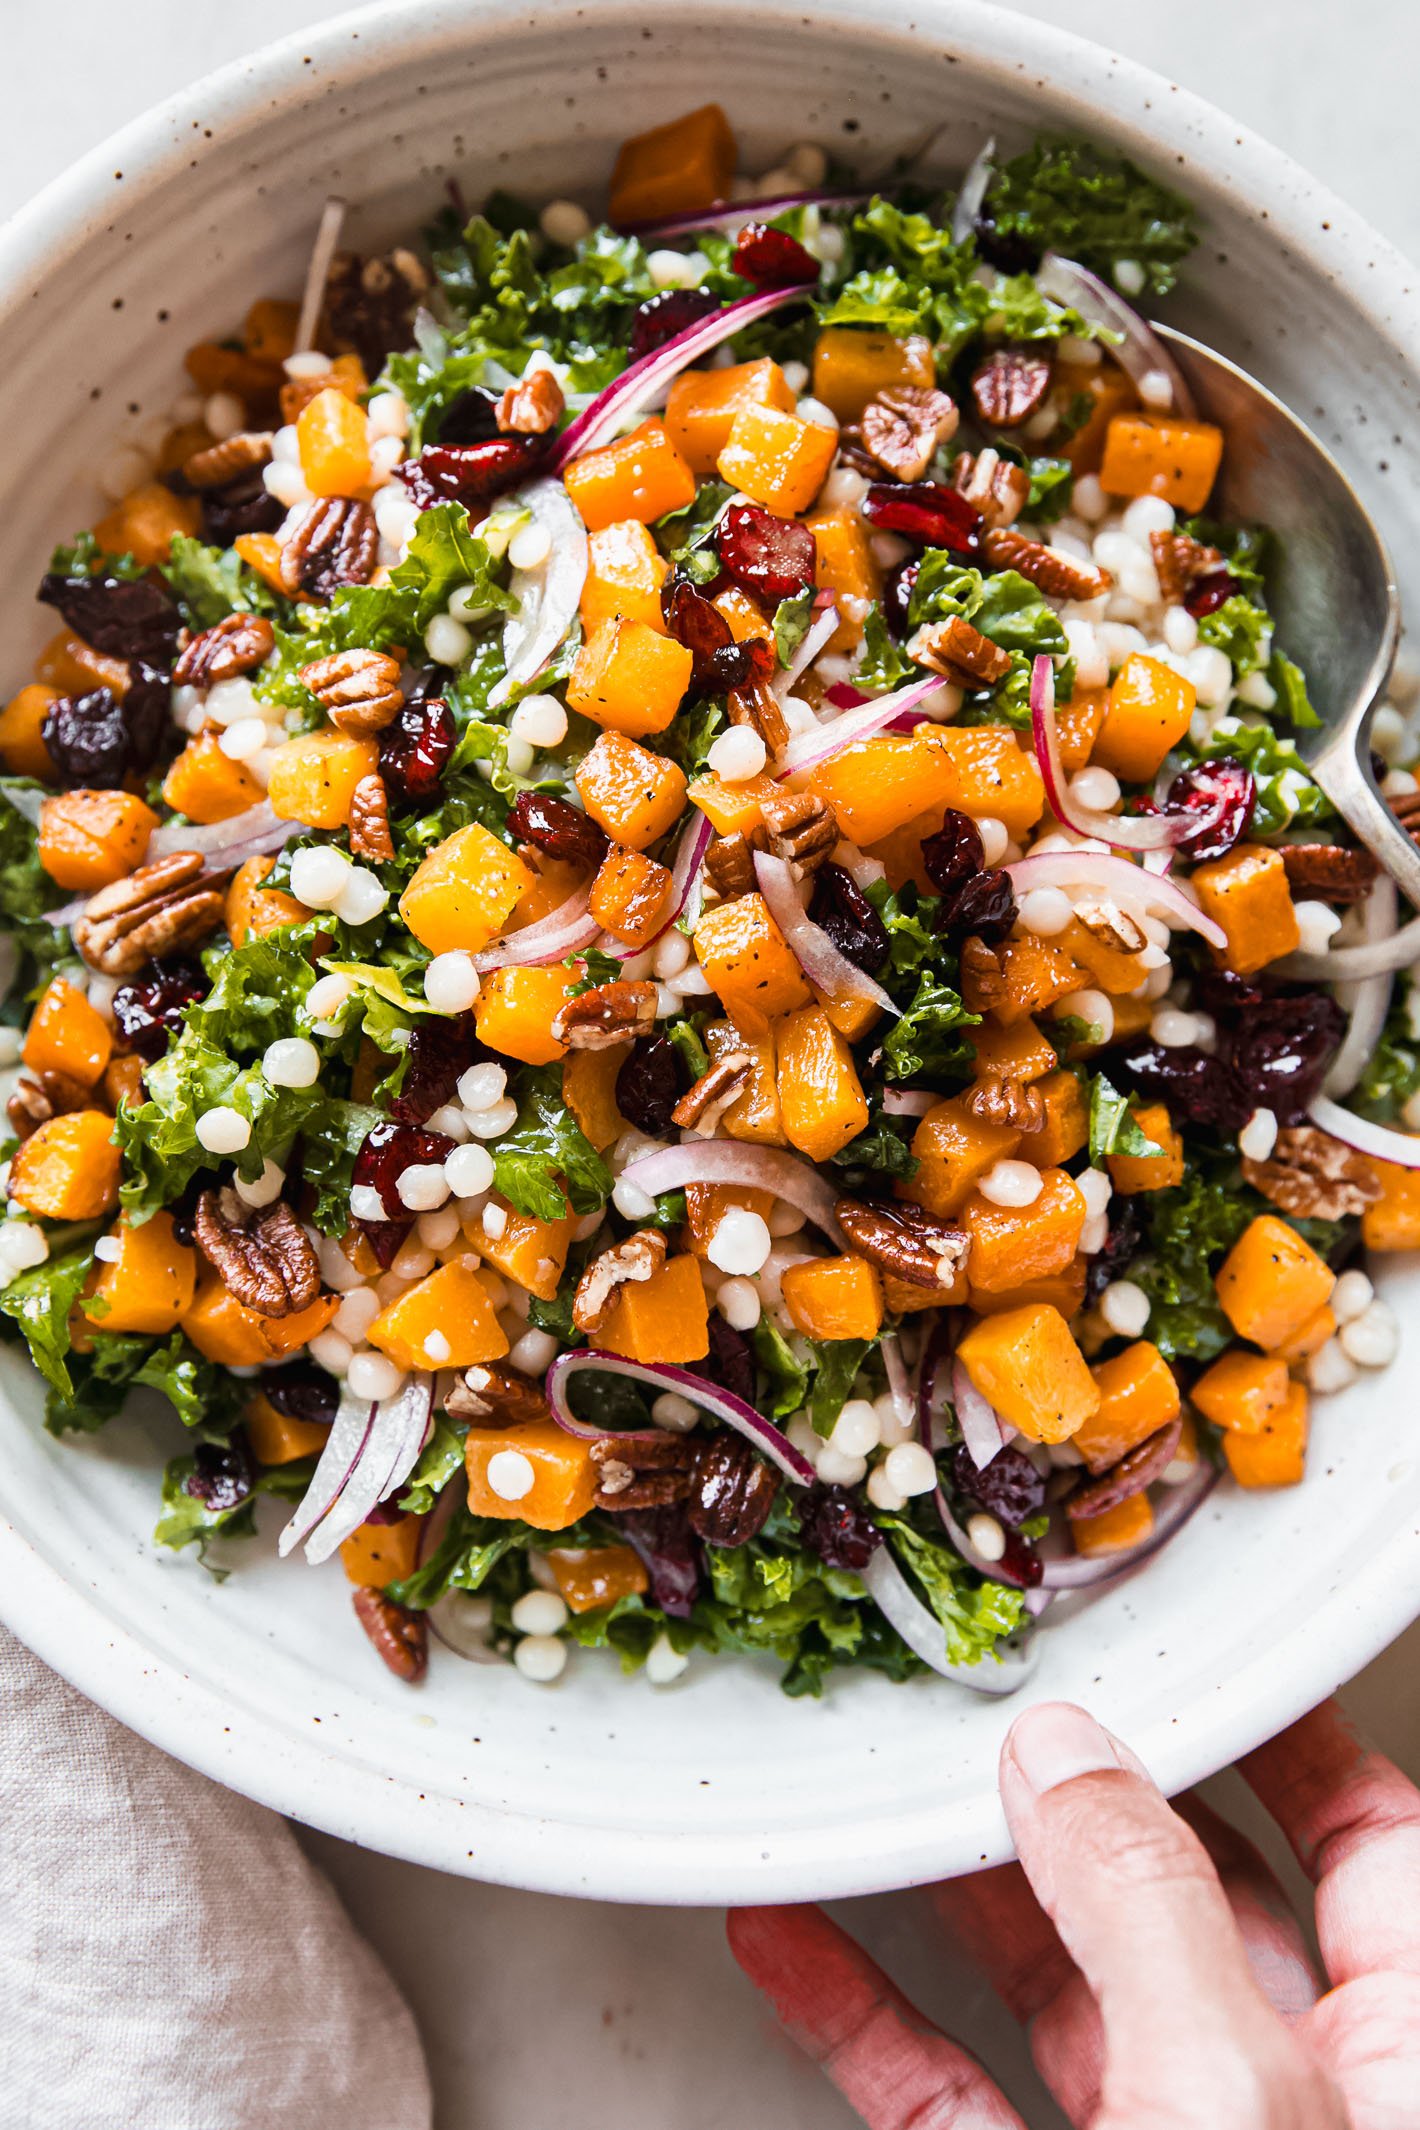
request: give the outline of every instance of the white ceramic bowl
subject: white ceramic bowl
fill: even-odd
[[[1194,196],[1209,224],[1176,316],[1254,369],[1317,426],[1364,489],[1404,565],[1420,545],[1420,425],[1415,418],[1420,313],[1406,264],[1285,159],[1194,98],[1090,45],[967,0],[816,0],[811,12],[758,0],[679,0],[670,8],[544,0],[533,24],[517,0],[375,9],[289,41],[190,90],[81,163],[0,238],[0,399],[13,472],[0,537],[6,676],[18,680],[42,625],[28,595],[50,542],[93,516],[92,468],[129,424],[161,412],[177,390],[183,347],[236,322],[254,295],[297,289],[320,202],[334,189],[358,204],[355,239],[387,238],[419,222],[454,171],[471,199],[490,186],[597,197],[620,136],[714,96],[733,114],[751,168],[765,168],[794,139],[817,138],[877,169],[940,128],[933,164],[958,171],[991,130],[1010,148],[1043,126],[1083,129],[1120,145]],[[152,1548],[158,1467],[180,1431],[128,1420],[77,1446],[43,1434],[34,1374],[8,1351],[0,1360],[0,1614],[85,1692],[172,1753],[273,1806],[366,1845],[472,1876],[609,1899],[695,1902],[855,1894],[974,1868],[1009,1852],[993,1774],[1010,1707],[935,1684],[844,1680],[819,1704],[785,1701],[769,1666],[701,1662],[670,1692],[622,1680],[608,1661],[580,1655],[552,1691],[439,1654],[417,1693],[384,1675],[355,1626],[340,1569],[275,1563],[269,1522],[241,1571],[219,1587],[194,1561]],[[1306,1485],[1272,1497],[1221,1492],[1161,1559],[1072,1618],[1054,1615],[1031,1694],[1080,1698],[1128,1737],[1170,1790],[1222,1766],[1354,1673],[1420,1612],[1420,1477],[1399,1370],[1320,1405]],[[1420,1278],[1399,1270],[1387,1290],[1414,1305]]]

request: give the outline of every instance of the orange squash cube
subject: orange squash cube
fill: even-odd
[[[671,384],[664,419],[669,437],[697,477],[713,474],[739,411],[746,407],[761,406],[792,414],[797,401],[778,363],[767,358],[714,370],[686,370]]]
[[[731,1021],[709,1023],[703,1031],[705,1044],[713,1061],[733,1052],[750,1057],[750,1075],[744,1089],[724,1111],[718,1128],[728,1136],[745,1143],[787,1146],[778,1096],[774,1036],[768,1028],[746,1035]]]
[[[796,1329],[815,1341],[876,1339],[882,1324],[884,1309],[882,1283],[876,1270],[859,1256],[851,1255],[817,1258],[787,1266],[782,1277],[783,1300]]]
[[[339,1295],[323,1295],[303,1310],[285,1318],[267,1318],[241,1304],[216,1275],[200,1275],[193,1301],[180,1320],[180,1328],[201,1354],[220,1365],[232,1367],[258,1367],[302,1347],[327,1326],[339,1305]]]
[[[664,630],[660,591],[670,568],[645,524],[637,519],[624,519],[589,534],[588,569],[579,607],[584,636],[589,636],[605,622],[621,618],[637,620],[658,631]]]
[[[925,1287],[888,1273],[882,1275],[885,1309],[892,1316],[901,1316],[931,1308],[964,1306],[968,1299],[969,1289],[964,1269],[959,1267],[949,1289],[936,1285]]]
[[[282,558],[282,546],[274,534],[251,533],[239,534],[233,543],[234,548],[243,563],[255,573],[268,588],[285,596],[284,584],[281,572]]]
[[[648,1571],[630,1546],[615,1544],[589,1548],[561,1548],[549,1550],[546,1557],[560,1595],[572,1613],[579,1615],[611,1606],[624,1597],[644,1593],[649,1583]]]
[[[568,705],[606,728],[636,737],[662,731],[671,724],[690,684],[693,656],[690,650],[640,621],[616,620],[604,623],[579,649],[567,687]]]
[[[1179,1416],[1181,1401],[1176,1379],[1154,1343],[1142,1339],[1094,1367],[1091,1372],[1100,1395],[1099,1407],[1071,1439],[1092,1472],[1105,1472],[1129,1452]]]
[[[1261,845],[1239,844],[1223,857],[1197,866],[1190,877],[1204,911],[1220,925],[1227,936],[1226,948],[1214,951],[1215,957],[1236,974],[1250,974],[1299,947],[1300,934],[1281,851]]]
[[[1073,918],[1057,937],[1057,943],[1087,975],[1092,984],[1111,997],[1123,997],[1137,992],[1149,973],[1141,958],[1142,949],[1134,951],[1116,945],[1092,930],[1078,918]]]
[[[682,814],[686,801],[687,780],[679,766],[619,732],[603,731],[580,764],[574,777],[586,812],[617,843],[634,850],[643,850],[668,832]]]
[[[273,749],[266,797],[277,817],[330,832],[348,826],[355,788],[364,777],[378,770],[378,742],[327,727],[289,739]]]
[[[1326,1303],[1274,1349],[1274,1356],[1284,1362],[1289,1369],[1298,1367],[1323,1347],[1338,1329],[1338,1321],[1334,1308]]]
[[[1081,987],[1086,977],[1064,948],[1052,940],[1026,933],[1003,942],[997,950],[1006,987],[1005,996],[999,997],[969,971],[963,973],[962,999],[969,1011],[991,1015],[1007,1028],[1027,1019]]]
[[[504,1428],[469,1428],[465,1446],[469,1510],[475,1515],[506,1520],[521,1520],[537,1529],[555,1531],[570,1527],[591,1511],[598,1486],[598,1469],[591,1460],[589,1443],[570,1435],[550,1419],[520,1423]],[[495,1456],[506,1452],[518,1453],[532,1469],[532,1482],[526,1491],[513,1499],[497,1492],[489,1472]],[[501,1469],[497,1476],[508,1483]]]
[[[328,1423],[301,1420],[279,1411],[263,1393],[256,1391],[248,1402],[245,1411],[245,1422],[248,1439],[257,1462],[265,1467],[281,1466],[321,1452],[329,1435]]]
[[[1220,1303],[1238,1336],[1266,1350],[1274,1349],[1294,1334],[1320,1308],[1328,1302],[1336,1279],[1329,1266],[1293,1228],[1271,1214],[1254,1217],[1229,1253],[1214,1280]]]
[[[125,791],[80,789],[56,794],[42,803],[37,851],[42,865],[60,887],[91,892],[129,875],[141,860],[159,817],[144,801]]]
[[[74,1221],[97,1219],[113,1210],[119,1201],[120,1151],[112,1141],[113,1119],[96,1109],[56,1115],[41,1124],[16,1150],[11,1160],[8,1189],[11,1199],[39,1218]]]
[[[328,390],[338,392],[352,402],[359,402],[370,389],[370,383],[359,355],[346,351],[335,358],[328,369],[315,376],[287,378],[280,385],[279,402],[282,421],[295,425],[305,406],[322,392]]]
[[[55,782],[55,766],[43,739],[42,728],[50,707],[57,698],[57,690],[38,681],[22,687],[0,712],[0,761],[8,775],[34,778],[43,782]]]
[[[766,1032],[770,1020],[809,1004],[811,996],[803,973],[762,898],[756,891],[704,911],[695,926],[694,943],[699,965],[730,1016],[748,1035]]]
[[[400,899],[399,913],[412,933],[435,955],[451,950],[479,951],[503,933],[520,897],[532,886],[533,876],[518,856],[481,824],[470,823],[446,838],[422,861]]]
[[[168,561],[173,539],[180,534],[194,536],[200,531],[200,505],[197,497],[181,498],[173,494],[163,483],[149,480],[130,492],[94,528],[95,537],[106,553],[116,555],[129,553],[146,568],[158,567]]]
[[[1303,1479],[1309,1426],[1309,1398],[1305,1384],[1290,1381],[1284,1401],[1254,1431],[1228,1430],[1223,1437],[1223,1448],[1232,1477],[1243,1487],[1256,1488],[1297,1484]]]
[[[246,766],[223,752],[218,733],[210,732],[193,737],[169,767],[161,789],[166,805],[195,823],[206,825],[223,821],[261,803],[266,794]]]
[[[1381,1186],[1381,1195],[1367,1206],[1362,1215],[1362,1239],[1368,1249],[1384,1253],[1420,1247],[1420,1169],[1411,1169],[1372,1157],[1367,1164]]]
[[[1092,761],[1127,782],[1142,783],[1154,777],[1168,752],[1187,734],[1196,705],[1196,691],[1192,683],[1159,660],[1138,652],[1132,654],[1110,684],[1103,722],[1093,744]]]
[[[821,1006],[810,1004],[790,1014],[779,1023],[777,1031],[777,1080],[783,1129],[791,1145],[816,1162],[825,1162],[867,1127],[870,1111],[847,1043]]]
[[[501,1358],[510,1349],[484,1285],[470,1264],[453,1259],[437,1267],[385,1307],[366,1332],[367,1340],[406,1372],[444,1367],[460,1369]]]
[[[623,228],[696,212],[727,199],[737,157],[736,141],[721,106],[711,103],[627,140],[619,149],[610,187],[610,220]]]
[[[1173,1128],[1166,1106],[1156,1103],[1136,1107],[1133,1112],[1134,1120],[1145,1137],[1161,1149],[1158,1157],[1112,1153],[1106,1157],[1106,1165],[1115,1191],[1125,1196],[1158,1189],[1173,1188],[1182,1182],[1186,1170],[1182,1136]]]
[[[811,771],[809,789],[832,809],[843,836],[864,848],[871,847],[930,807],[954,805],[961,786],[954,767],[932,734],[920,732],[909,735],[886,735],[850,744]]]
[[[1070,1517],[1069,1526],[1076,1552],[1086,1557],[1100,1557],[1129,1551],[1144,1542],[1153,1531],[1154,1514],[1147,1492],[1140,1491],[1110,1508],[1091,1517]]]
[[[120,1250],[117,1259],[100,1260],[93,1294],[81,1305],[97,1330],[107,1333],[165,1334],[177,1326],[193,1301],[196,1280],[197,1252],[176,1240],[171,1215],[160,1211],[136,1228],[121,1220],[110,1233]]]
[[[282,364],[295,350],[295,337],[299,321],[299,305],[282,299],[260,298],[251,305],[243,322],[242,342],[245,352],[256,361]]]
[[[989,1075],[1032,1083],[1054,1072],[1058,1064],[1057,1052],[1031,1020],[1027,1019],[1006,1028],[992,1019],[962,1031],[974,1048],[977,1076],[982,1077]]]
[[[1057,736],[1062,765],[1069,776],[1089,763],[1095,742],[1107,716],[1109,692],[1107,686],[1083,690],[1077,686],[1070,700],[1057,706],[1056,718]]]
[[[962,1096],[940,1101],[922,1117],[914,1132],[910,1150],[920,1166],[912,1178],[900,1186],[901,1195],[943,1218],[953,1218],[960,1210],[981,1178],[1000,1160],[1013,1156],[1020,1142],[1020,1133],[1013,1127],[977,1118],[967,1107]]]
[[[805,521],[815,540],[815,587],[832,592],[840,602],[841,619],[827,645],[831,653],[851,650],[862,636],[862,623],[845,602],[862,604],[880,599],[883,574],[872,554],[867,527],[858,514],[842,510],[829,510],[810,515]]]
[[[900,338],[880,331],[855,327],[827,327],[819,335],[813,355],[813,394],[843,422],[858,421],[869,401],[895,385],[930,387],[936,384],[936,364],[932,342],[922,334]]]
[[[1132,379],[1113,360],[1107,359],[1091,367],[1061,363],[1057,367],[1054,399],[1062,412],[1088,408],[1083,421],[1064,441],[1051,447],[1068,460],[1077,476],[1099,470],[1111,421],[1116,414],[1138,408],[1138,395]]]
[[[368,492],[371,476],[367,420],[364,411],[339,389],[328,387],[320,390],[303,406],[295,424],[301,471],[313,496],[357,498]]]
[[[489,1049],[531,1065],[544,1065],[566,1056],[567,1045],[552,1033],[552,1019],[571,996],[579,979],[577,972],[560,965],[546,966],[507,965],[484,978],[473,1009],[478,1037]]]
[[[949,767],[943,804],[974,816],[1000,819],[1010,836],[1019,839],[1040,820],[1046,806],[1043,780],[1033,754],[1023,749],[1014,731],[998,725],[948,726],[931,729],[932,743]]]
[[[587,867],[570,861],[555,859],[526,845],[520,854],[531,875],[530,884],[520,895],[506,930],[510,936],[553,913],[575,893],[579,893],[588,885]]]
[[[805,512],[817,497],[838,450],[838,432],[767,405],[745,405],[737,413],[716,463],[722,477],[752,500],[785,517]]]
[[[302,922],[310,913],[296,898],[282,890],[266,889],[262,884],[274,868],[274,858],[258,855],[243,862],[231,879],[225,899],[224,921],[233,946],[240,947],[250,935],[263,936],[286,925]]]
[[[1084,1302],[1087,1277],[1087,1260],[1078,1256],[1060,1272],[1023,1282],[1018,1287],[992,1292],[973,1287],[967,1277],[965,1298],[972,1311],[981,1316],[988,1316],[1031,1303],[1048,1303],[1068,1321],[1078,1314]],[[953,1303],[959,1298],[954,1292],[942,1300]]]
[[[61,694],[81,694],[100,687],[107,687],[120,701],[126,696],[130,678],[127,662],[101,654],[81,638],[62,630],[47,642],[35,663],[36,680]]]
[[[776,1204],[773,1192],[746,1186],[731,1186],[692,1182],[685,1186],[686,1214],[685,1239],[693,1255],[704,1258],[719,1225],[727,1212],[736,1209],[757,1213],[767,1224]]]
[[[506,1215],[501,1235],[492,1235],[480,1224],[464,1229],[471,1246],[487,1264],[537,1298],[548,1302],[556,1298],[577,1220],[571,1215],[549,1222],[513,1209],[497,1192],[491,1201]]]
[[[1190,1394],[1197,1411],[1219,1428],[1254,1435],[1287,1398],[1290,1383],[1285,1360],[1237,1348],[1224,1353],[1195,1383]]]
[[[1072,1437],[1098,1409],[1101,1394],[1061,1313],[1049,1304],[1032,1303],[974,1323],[959,1344],[957,1353],[973,1384],[1006,1422],[1034,1442],[1056,1443]]]
[[[383,1588],[412,1574],[417,1565],[425,1519],[414,1515],[400,1515],[390,1522],[362,1524],[338,1549],[348,1580],[357,1587]]]
[[[1116,414],[1109,422],[1099,474],[1100,484],[1108,494],[1131,497],[1148,494],[1159,496],[1187,516],[1204,511],[1220,466],[1224,442],[1222,430],[1213,424],[1140,411]]]
[[[689,786],[687,796],[705,815],[718,835],[727,837],[736,834],[748,836],[762,824],[762,808],[765,800],[774,796],[778,788],[774,777],[764,774],[732,784],[725,783],[712,773],[706,771]]]
[[[1006,1292],[1022,1282],[1062,1272],[1075,1258],[1086,1214],[1086,1202],[1073,1180],[1060,1168],[1043,1171],[1040,1195],[1027,1207],[1003,1207],[974,1192],[962,1209],[961,1221],[971,1238],[967,1272],[972,1286],[986,1292]]]
[[[728,623],[736,643],[753,640],[773,642],[773,626],[755,601],[736,586],[728,585],[724,590],[717,592],[712,602],[717,610]]]
[[[110,1025],[85,996],[63,977],[53,977],[36,1004],[22,1047],[23,1062],[36,1074],[48,1071],[62,1074],[90,1089],[102,1078],[114,1046]]]
[[[639,1362],[685,1364],[705,1357],[709,1350],[708,1311],[699,1261],[691,1254],[672,1256],[648,1281],[626,1284],[618,1288],[608,1318],[596,1335],[601,1348]]]
[[[617,1045],[598,1050],[576,1050],[569,1053],[564,1063],[562,1077],[562,1098],[584,1135],[599,1153],[605,1151],[631,1128],[616,1102],[616,1082],[627,1056],[625,1046]]]
[[[1038,1130],[1022,1133],[1017,1151],[1019,1156],[1042,1168],[1058,1167],[1084,1148],[1089,1136],[1089,1105],[1080,1079],[1072,1072],[1058,1069],[1037,1083],[1046,1113]]]
[[[589,896],[589,911],[601,926],[623,944],[636,949],[649,945],[664,925],[673,883],[670,869],[642,851],[613,846],[600,866]]]
[[[629,519],[649,524],[695,500],[696,477],[670,439],[660,417],[650,417],[626,436],[573,460],[564,473],[565,485],[590,534]]]

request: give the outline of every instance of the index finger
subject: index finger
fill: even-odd
[[[1395,1765],[1365,1743],[1334,1700],[1327,1702],[1239,1763],[1240,1772],[1286,1835],[1300,1864],[1317,1885],[1316,1924],[1323,1959],[1333,1985],[1385,1970],[1420,1975],[1420,1793]]]

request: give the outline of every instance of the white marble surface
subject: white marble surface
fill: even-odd
[[[549,2130],[575,2120],[581,2130],[700,2130],[775,2124],[777,2130],[844,2130],[856,2119],[770,2027],[724,1952],[719,1914],[602,1907],[481,1888],[311,1835],[309,1843],[404,1986],[425,2031],[438,2095],[437,2130]],[[1233,0],[1134,0],[1030,0],[1017,10],[1110,42],[1222,105],[1306,162],[1402,247],[1420,254],[1420,202],[1405,153],[1420,46],[1420,15],[1404,0],[1364,0],[1341,37],[1328,0],[1246,7]],[[0,131],[0,211],[8,212],[74,157],[164,94],[262,41],[340,12],[326,0],[250,0],[230,11],[201,0],[67,0],[64,8],[5,9],[6,123]],[[907,1896],[845,1904],[841,1912],[928,2011],[971,2038],[1038,2130],[1057,2130],[1061,2120],[1034,2080],[1020,2039],[966,1964],[934,1934],[919,1902]],[[1417,1628],[1348,1690],[1349,1704],[1390,1752],[1420,1777],[1420,1696],[1412,1685],[1420,1650]],[[1211,1786],[1226,1806],[1238,1806],[1242,1786],[1230,1776]]]

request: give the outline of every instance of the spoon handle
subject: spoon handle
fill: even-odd
[[[1376,786],[1367,765],[1359,761],[1352,745],[1329,748],[1309,765],[1310,773],[1356,834],[1415,908],[1420,911],[1420,848],[1397,820]]]

